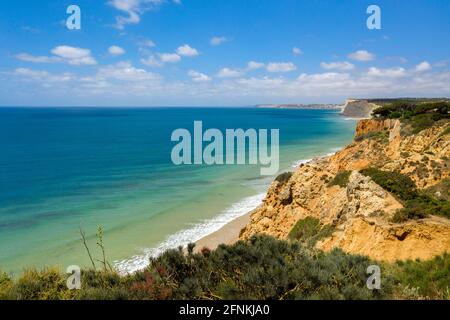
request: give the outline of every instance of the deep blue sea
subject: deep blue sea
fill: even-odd
[[[299,161],[331,153],[350,142],[354,133],[355,121],[342,118],[337,111],[240,108],[0,108],[0,269],[17,272],[26,267],[53,265],[65,268],[69,265],[88,265],[88,259],[80,241],[79,228],[85,229],[93,254],[99,254],[95,240],[96,227],[101,226],[105,229],[105,242],[108,259],[116,262],[118,267],[125,270],[134,270],[144,265],[148,257],[165,249],[197,240],[257,206],[273,177],[260,176],[259,167],[254,165],[224,166],[189,165],[175,166],[171,160],[171,152],[175,143],[170,140],[173,129],[182,128],[192,130],[194,121],[201,120],[204,128],[233,129],[280,129],[280,171],[289,170]]]

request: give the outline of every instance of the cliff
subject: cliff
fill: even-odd
[[[351,99],[347,100],[343,108],[342,115],[347,117],[360,118],[370,118],[371,116],[372,111],[379,107],[379,105],[373,103],[366,100],[358,100]]]
[[[325,238],[317,242],[316,247],[325,251],[338,247],[349,253],[359,254],[383,261],[393,261],[397,259],[428,259],[445,252],[450,252],[450,219],[443,214],[443,208],[448,209],[448,201],[450,166],[450,123],[446,121],[437,122],[428,128],[412,135],[408,126],[395,119],[379,120],[375,119],[359,120],[354,141],[344,149],[332,156],[318,159],[299,167],[291,174],[285,174],[277,178],[272,184],[262,205],[251,214],[251,221],[241,233],[241,238],[246,239],[255,234],[262,233],[285,239],[297,223],[308,217],[318,219],[322,225],[332,227],[333,232]],[[432,213],[420,215],[423,211]],[[401,219],[402,215],[408,218]]]

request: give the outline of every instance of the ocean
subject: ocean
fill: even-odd
[[[260,203],[273,177],[261,176],[258,165],[211,166],[203,165],[189,165],[175,166],[171,160],[171,151],[175,143],[170,140],[173,130],[180,128],[192,129],[194,121],[203,121],[204,128],[233,129],[280,129],[280,171],[290,170],[299,163],[315,157],[333,153],[351,141],[354,134],[355,121],[343,118],[336,110],[301,110],[245,108],[0,108],[0,270],[16,273],[28,267],[57,266],[65,270],[69,265],[89,266],[89,259],[80,240],[80,227],[86,232],[88,243],[94,256],[101,256],[95,237],[97,226],[103,226],[105,233],[104,240],[107,257],[121,272],[130,272],[145,267],[149,257],[167,249],[193,242],[219,229],[228,222],[250,211]]]

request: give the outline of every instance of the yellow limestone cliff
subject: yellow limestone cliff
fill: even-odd
[[[316,159],[297,168],[293,174],[284,181],[272,183],[263,204],[252,212],[251,221],[241,232],[241,238],[245,239],[257,233],[265,233],[281,239],[286,238],[296,222],[307,217],[315,217],[325,224],[331,224],[336,228],[331,236],[317,243],[317,248],[327,251],[337,247],[349,253],[365,255],[377,260],[392,261],[399,259],[428,259],[445,252],[450,252],[450,220],[442,217],[434,216],[419,220],[412,220],[402,223],[392,223],[392,215],[403,206],[395,197],[378,185],[369,177],[362,175],[359,170],[369,167],[375,167],[387,171],[398,171],[410,177],[421,191],[437,185],[450,176],[450,137],[448,133],[449,122],[436,125],[417,134],[406,134],[402,124],[397,120],[383,120],[369,119],[358,121],[354,142],[333,156]],[[346,187],[329,186],[329,182],[341,171],[351,171]]]

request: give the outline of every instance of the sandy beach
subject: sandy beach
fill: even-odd
[[[227,224],[217,231],[213,233],[208,235],[196,242],[196,246],[195,251],[197,252],[206,247],[210,249],[215,249],[221,244],[232,244],[239,240],[239,235],[241,230],[250,222],[251,212],[250,212],[236,219]]]

